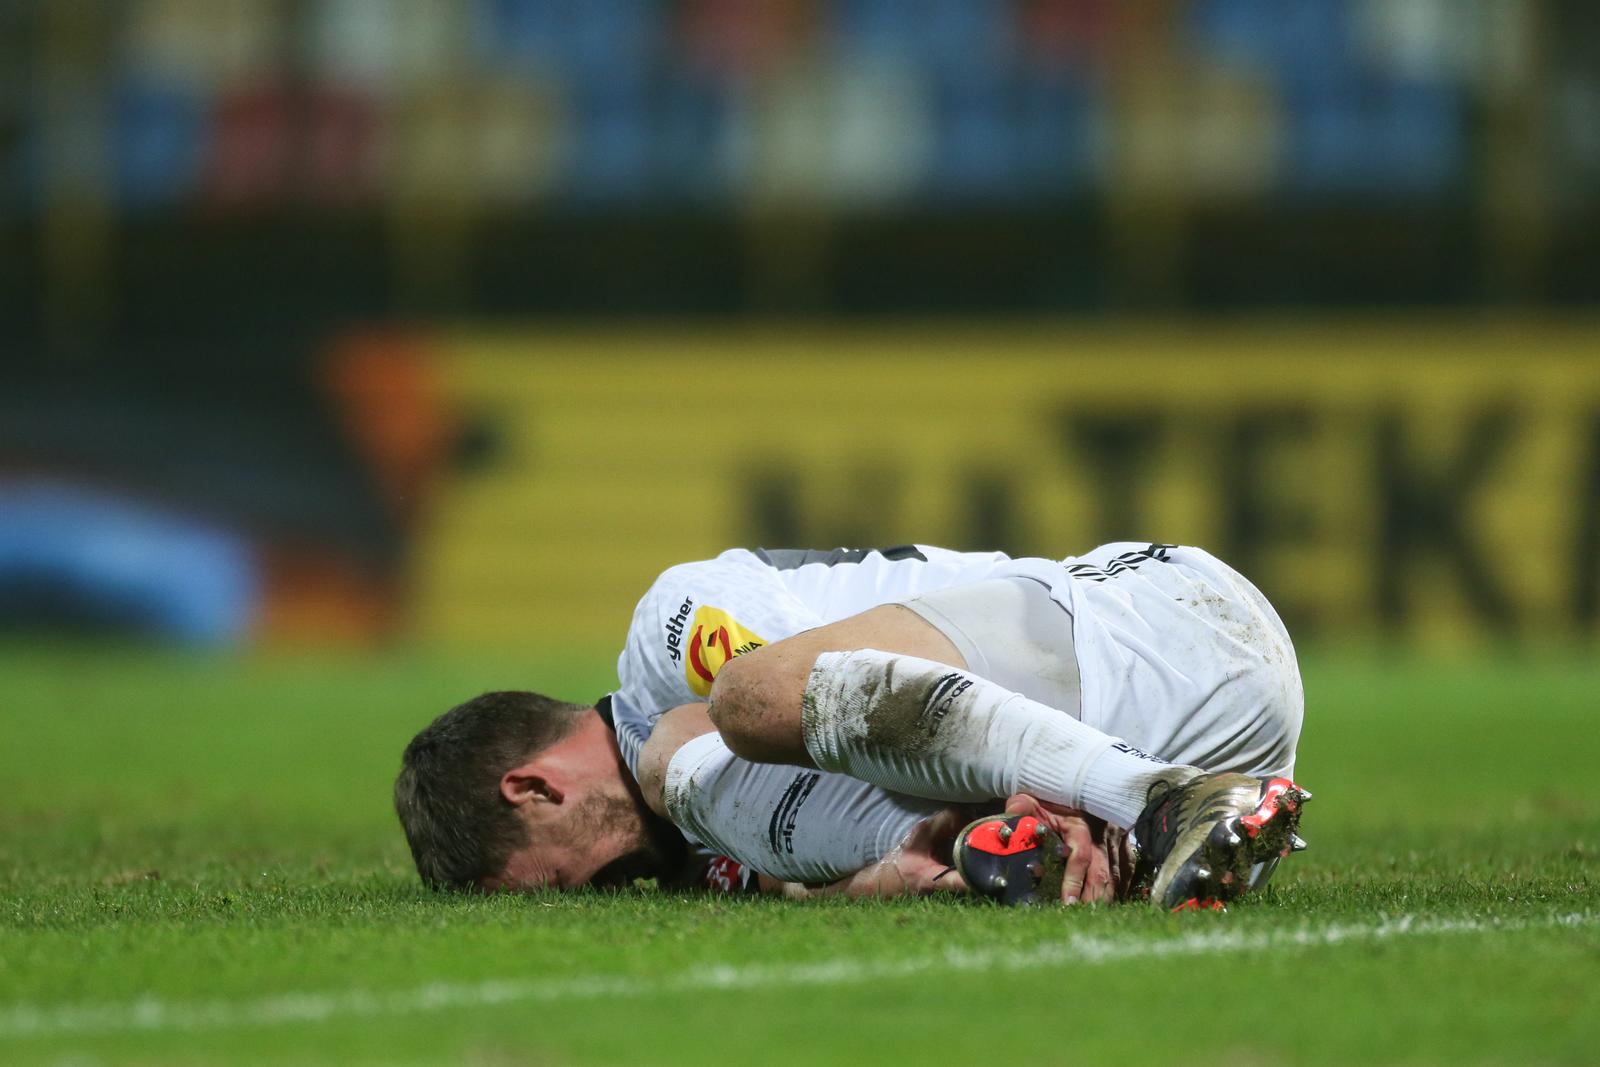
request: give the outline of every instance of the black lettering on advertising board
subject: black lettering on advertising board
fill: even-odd
[[[1493,560],[1482,550],[1467,513],[1518,424],[1509,407],[1495,406],[1479,412],[1465,424],[1454,455],[1428,465],[1417,459],[1404,417],[1396,410],[1381,411],[1375,419],[1376,471],[1380,524],[1374,547],[1372,571],[1380,620],[1390,628],[1405,622],[1412,575],[1424,555],[1447,563],[1453,570],[1465,599],[1480,619],[1498,631],[1510,631],[1516,614]]]
[[[1156,461],[1157,448],[1163,438],[1166,420],[1162,411],[1151,410],[1128,414],[1107,414],[1070,410],[1060,422],[1062,442],[1072,462],[1082,464],[1097,488],[1099,528],[1105,541],[1143,539],[1142,489],[1148,484],[1147,473]]]
[[[1600,408],[1570,418],[1491,399],[1474,407],[1355,403],[1342,407],[1292,399],[1261,404],[1179,404],[1108,411],[1067,406],[1046,409],[1038,428],[1044,453],[1008,446],[928,478],[914,449],[898,457],[859,448],[848,466],[821,467],[778,458],[746,469],[741,491],[745,542],[761,544],[875,544],[898,540],[1060,557],[1112,540],[1181,540],[1211,549],[1261,587],[1298,636],[1328,633],[1336,626],[1376,625],[1401,637],[1443,627],[1507,638],[1562,630],[1590,634],[1600,627]],[[1517,505],[1529,491],[1529,476],[1555,496],[1521,530]],[[942,494],[912,510],[903,491],[915,469]],[[1181,477],[1198,479],[1174,506],[1170,462],[1185,462]],[[1305,581],[1321,558],[1334,560],[1340,579]],[[1557,453],[1566,457],[1559,469],[1537,466]],[[1065,512],[1056,492],[1075,501]]]

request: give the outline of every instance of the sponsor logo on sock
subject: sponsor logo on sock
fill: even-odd
[[[1168,764],[1168,761],[1152,755],[1124,742],[1119,741],[1112,744],[1111,749],[1122,752],[1133,757],[1161,764]]]
[[[797,774],[785,791],[773,813],[769,822],[769,844],[774,854],[794,854],[793,834],[800,809],[811,794],[820,779],[820,774],[815,772]]]
[[[972,685],[972,679],[958,673],[951,673],[941,677],[935,684],[921,714],[918,718],[918,726],[930,732],[937,729],[942,720],[950,711],[954,701]]]

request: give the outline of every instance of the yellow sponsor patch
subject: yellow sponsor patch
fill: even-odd
[[[766,641],[741,625],[723,610],[707,605],[699,608],[695,614],[690,628],[685,670],[686,681],[693,692],[703,697],[708,695],[716,675],[729,660],[763,646]]]

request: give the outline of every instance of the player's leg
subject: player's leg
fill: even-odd
[[[1118,729],[1105,730],[1168,757],[1188,755],[1187,763],[1242,773],[1199,775],[1158,797],[1148,796],[1135,824],[1143,841],[1141,883],[1179,903],[1199,895],[1216,900],[1236,894],[1235,880],[1257,885],[1270,873],[1284,847],[1292,847],[1297,811],[1266,818],[1279,805],[1299,804],[1274,778],[1291,768],[1303,702],[1290,639],[1264,597],[1238,573],[1199,549],[1170,546],[1170,568],[1151,559],[1148,571],[1122,582],[1124,595],[1155,604],[1140,613],[1160,619],[1147,654],[1127,659],[1116,677],[1139,696],[1111,703],[1136,713],[1117,715]],[[1071,711],[1076,719],[1083,700],[1072,617],[1044,581],[1017,577],[934,592],[906,604],[955,643],[972,672],[1047,706]],[[1028,893],[1026,872],[1036,871],[1038,858],[1027,848],[1026,833],[1007,835],[1005,830],[1028,826],[1014,815],[975,825],[955,853],[975,885],[983,889],[982,872],[994,872],[1004,900]],[[1038,799],[1021,795],[1009,809],[1058,821]],[[1241,822],[1207,826],[1209,812],[1233,811]],[[1181,609],[1169,617],[1161,612],[1170,603]],[[1188,862],[1165,863],[1175,855],[1191,857]]]
[[[967,668],[969,657],[983,657],[980,666],[1036,691],[1076,705],[1070,617],[1049,599],[1046,588],[1028,579],[1001,579],[921,599],[915,609],[892,604],[792,637],[728,662],[711,692],[711,717],[731,749],[747,759],[836,770],[899,792],[946,801],[979,801],[1022,793],[1088,812],[1121,827],[1131,827],[1161,784],[1191,779],[1199,768],[1170,765],[1075,719],[1065,709],[1045,704]],[[949,620],[983,620],[981,636],[973,624],[949,626]],[[1056,619],[1046,624],[1036,603]],[[974,605],[984,602],[990,607],[974,615]]]
[[[1145,845],[1140,854],[1159,904],[1228,898],[1241,892],[1253,866],[1290,848],[1303,794],[1285,779],[1203,773],[1196,767],[1170,765],[1046,705],[955,665],[965,665],[960,639],[906,608],[889,606],[778,643],[728,664],[712,692],[712,717],[732,750],[752,759],[814,766],[851,775],[899,792],[956,802],[1022,794],[1089,812],[1121,827],[1133,827]],[[903,648],[940,648],[930,631],[941,633],[948,645],[942,662],[902,653]],[[989,647],[1003,652],[1011,647],[1001,627],[984,635]]]
[[[826,652],[873,648],[961,669],[967,665],[954,641],[902,605],[889,604],[785,638],[727,661],[716,674],[709,696],[709,713],[718,730],[740,757],[758,762],[812,766],[803,741],[800,724],[802,698],[818,656]]]

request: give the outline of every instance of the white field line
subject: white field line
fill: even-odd
[[[693,992],[847,985],[922,975],[1025,971],[1069,964],[1078,967],[1138,959],[1230,954],[1458,934],[1479,934],[1600,925],[1600,914],[1571,914],[1524,920],[1491,921],[1402,917],[1384,921],[1248,933],[1225,929],[1209,929],[1164,939],[1078,935],[1024,949],[959,949],[893,960],[846,957],[792,965],[711,964],[687,973],[663,976],[582,976],[564,979],[492,980],[474,983],[436,983],[397,991],[347,990],[300,992],[234,999],[172,1000],[148,997],[133,1000],[37,1006],[21,1003],[0,1008],[0,1039],[117,1033],[210,1031],[336,1020],[390,1017],[494,1005],[644,998]]]

